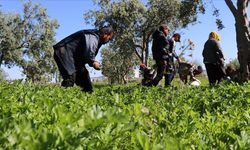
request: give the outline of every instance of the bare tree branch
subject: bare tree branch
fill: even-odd
[[[237,17],[237,10],[234,5],[232,1],[230,0],[225,0],[226,3],[228,7],[235,17],[236,15]]]

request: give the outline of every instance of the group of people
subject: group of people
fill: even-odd
[[[98,30],[97,29],[89,30],[81,30],[68,36],[53,46],[54,50],[54,58],[57,64],[60,73],[63,79],[61,86],[66,87],[71,87],[75,84],[81,87],[83,91],[92,92],[93,89],[89,73],[85,66],[87,64],[97,70],[101,70],[101,63],[95,60],[95,58],[101,46],[112,40],[114,33],[112,26],[106,26]],[[141,65],[140,69],[144,71],[144,77],[148,79],[143,79],[143,84],[147,86],[157,86],[163,77],[165,78],[165,86],[170,86],[175,75],[176,67],[173,60],[176,59],[178,63],[178,70],[180,78],[184,83],[188,83],[187,75],[190,75],[190,81],[196,80],[195,75],[202,73],[202,67],[181,61],[175,51],[175,43],[180,42],[181,34],[176,33],[169,39],[166,38],[170,31],[169,27],[163,23],[153,34],[152,53],[157,67],[156,72],[152,73],[145,65]],[[204,62],[206,68],[209,81],[210,84],[219,83],[225,75],[224,66],[224,57],[219,42],[220,38],[219,34],[215,32],[211,32],[209,35],[209,39],[205,43],[203,52]]]
[[[176,42],[180,42],[181,37],[179,33],[176,33],[169,39],[166,38],[169,33],[170,29],[167,25],[163,24],[153,33],[152,38],[153,38],[152,49],[153,59],[155,60],[157,68],[156,75],[155,77],[152,77],[152,74],[148,74],[150,73],[148,68],[144,65],[139,66],[141,71],[142,70],[144,78],[141,83],[146,86],[156,86],[160,83],[159,82],[163,77],[164,75],[165,81],[165,86],[170,86],[172,81],[174,78],[176,70],[176,67],[174,63],[174,59],[176,59],[178,63],[178,72],[181,80],[186,84],[189,82],[188,80],[188,76],[190,76],[190,81],[192,81],[196,80],[195,75],[202,73],[202,68],[201,66],[197,66],[190,63],[185,62],[181,62],[180,58],[178,56],[175,51],[175,44]]]

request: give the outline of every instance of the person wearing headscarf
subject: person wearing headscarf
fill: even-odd
[[[205,42],[204,47],[202,54],[204,59],[203,60],[203,64],[204,62],[207,73],[210,86],[211,85],[217,84],[221,82],[221,80],[225,77],[224,60],[225,60],[224,57],[222,49],[219,42],[220,40],[220,35],[216,32],[211,32],[207,41]]]

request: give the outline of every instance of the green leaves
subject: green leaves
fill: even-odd
[[[50,78],[57,70],[55,63],[53,59],[53,49],[52,47],[55,42],[54,38],[55,34],[54,30],[59,26],[56,20],[51,20],[48,16],[45,8],[39,5],[34,5],[29,1],[24,4],[23,14],[4,13],[0,12],[0,55],[1,53],[0,64],[1,63],[8,67],[17,66],[21,68],[26,76],[26,78],[32,80],[33,82],[51,80]]]
[[[4,149],[106,149],[172,149],[249,149],[250,144],[249,137],[250,130],[249,125],[250,122],[249,83],[241,85],[235,84],[227,84],[214,87],[202,86],[198,88],[187,87],[183,88],[178,88],[172,87],[166,88],[156,87],[148,88],[137,85],[119,86],[103,86],[98,88],[91,94],[81,92],[79,87],[62,88],[57,85],[47,85],[17,82],[10,83],[6,82],[0,82],[0,147]]]

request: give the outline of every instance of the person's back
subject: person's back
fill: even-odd
[[[210,39],[206,41],[204,46],[204,50],[203,50],[202,54],[204,58],[204,60],[202,61],[209,63],[217,63],[217,56],[216,51],[220,49],[218,45],[220,44],[214,39]]]
[[[156,30],[153,34],[152,36],[153,40],[152,45],[152,49],[153,59],[157,61],[161,61],[165,55],[167,55],[166,51],[165,50],[167,49],[165,49],[168,44],[168,41],[165,36],[167,35],[165,34],[161,31],[160,30]]]
[[[192,75],[193,77],[193,67],[195,67],[191,64],[186,62],[180,62],[178,66],[178,71],[180,79],[183,83],[187,84],[188,82],[188,77],[190,74],[190,79]]]
[[[55,51],[56,55],[62,60],[66,60],[62,62],[62,64],[68,72],[70,74],[71,74],[76,71],[78,66],[81,67],[85,64],[87,64],[87,63],[91,66],[99,49],[101,45],[98,30],[93,29],[91,30],[81,30],[74,33],[63,39],[52,47],[56,50]],[[75,66],[72,62],[72,55],[74,58],[74,63],[80,65]],[[96,49],[91,48],[96,46]]]
[[[189,75],[190,73],[190,69],[194,66],[192,64],[185,62],[180,62],[178,66],[178,73],[181,75]]]
[[[65,38],[53,46],[54,50],[54,58],[57,64],[59,71],[63,78],[61,85],[65,87],[69,87],[75,84],[80,86],[84,91],[92,91],[92,87],[90,78],[89,73],[85,65],[87,64],[97,70],[100,70],[101,66],[99,62],[95,60],[95,58],[101,46],[109,41],[113,38],[114,32],[113,28],[110,26],[106,26],[97,31],[96,29],[90,30],[81,30],[74,33]]]
[[[221,81],[225,76],[224,62],[224,58],[223,54],[222,49],[219,43],[220,39],[220,37],[218,33],[216,32],[210,32],[208,40],[205,42],[204,47],[202,54],[204,59],[203,58],[203,62],[205,65],[206,69],[210,85],[217,84],[221,82]]]

